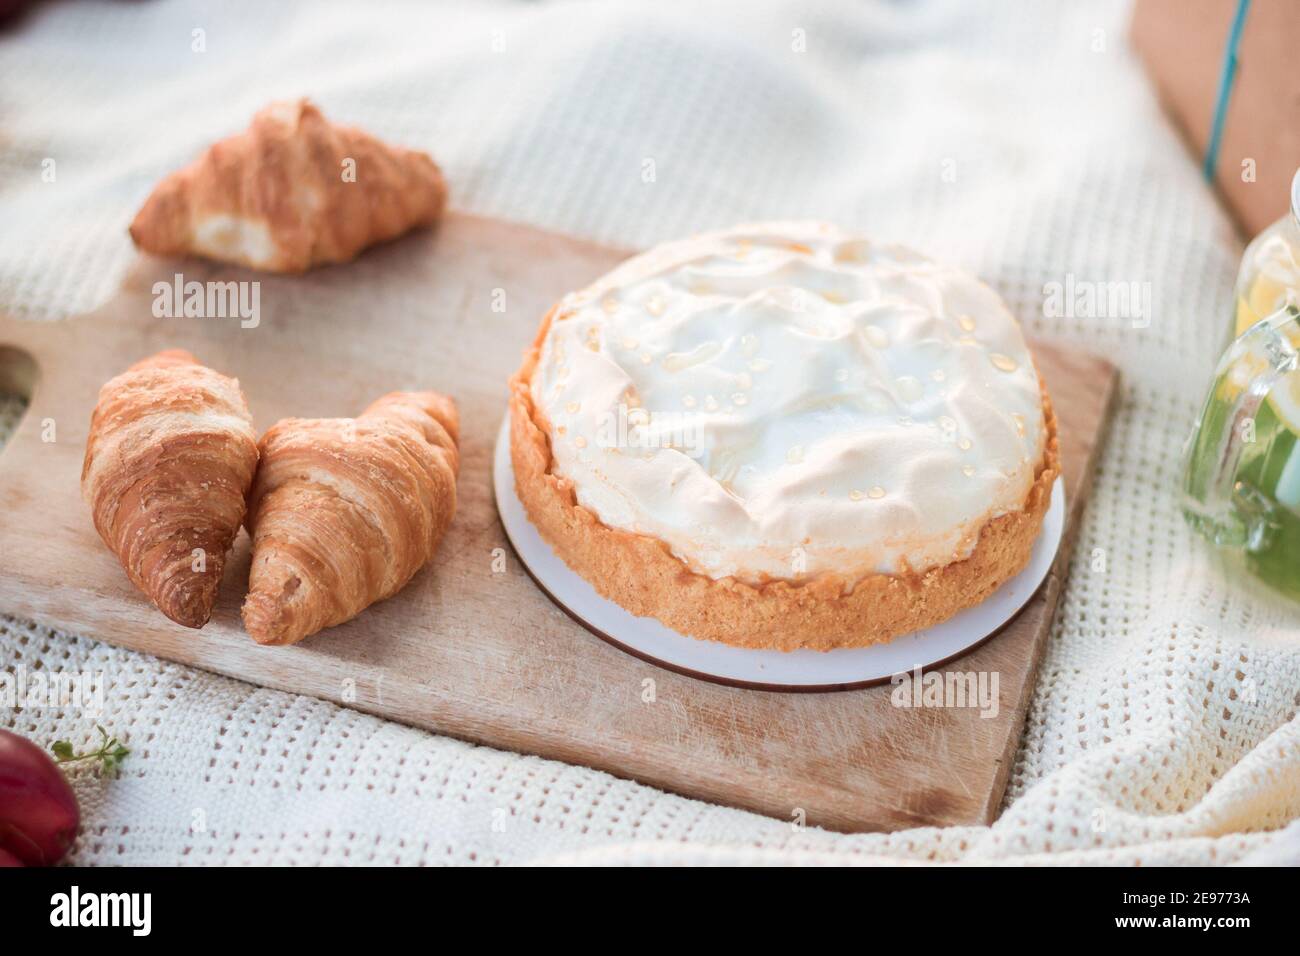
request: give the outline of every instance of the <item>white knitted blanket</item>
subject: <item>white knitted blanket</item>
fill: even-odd
[[[107,680],[102,723],[133,748],[117,780],[74,771],[86,825],[73,857],[80,863],[357,863],[1001,861],[1043,863],[1228,863],[1255,854],[1294,858],[1300,803],[1300,616],[1226,573],[1178,517],[1174,493],[1181,444],[1227,329],[1239,245],[1127,48],[1124,4],[938,0],[910,3],[563,4],[193,3],[52,3],[0,37],[0,311],[40,321],[89,309],[110,296],[134,255],[124,228],[155,181],[274,98],[309,93],[330,116],[431,151],[446,170],[459,207],[633,247],[758,217],[824,217],[970,267],[999,288],[1029,331],[1110,356],[1124,371],[1122,402],[1106,447],[1000,819],[994,826],[844,837],[682,798],[583,768],[467,745],[314,700],[270,691],[8,618],[0,622],[0,671],[103,671]],[[1045,316],[1044,286],[1068,281],[1150,283],[1151,321]],[[0,724],[41,741],[92,741],[94,719],[81,710],[0,709]]]

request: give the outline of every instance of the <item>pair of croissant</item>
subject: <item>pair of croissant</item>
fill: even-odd
[[[182,350],[169,350],[144,359],[104,385],[92,418],[82,475],[82,490],[92,509],[95,526],[134,584],[172,621],[201,628],[211,616],[228,551],[242,523],[252,535],[252,566],[242,615],[247,632],[260,644],[289,644],[354,617],[371,604],[396,594],[431,558],[455,511],[459,418],[453,400],[434,392],[395,392],[381,397],[355,419],[284,419],[258,440],[238,381],[210,369]]]

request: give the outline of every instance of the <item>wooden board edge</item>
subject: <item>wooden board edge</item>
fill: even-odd
[[[992,787],[985,805],[974,824],[989,826],[998,818],[1014,760],[1022,738],[1030,702],[1036,685],[1038,671],[1055,620],[1057,607],[1066,580],[1085,511],[1090,497],[1101,450],[1105,443],[1118,403],[1121,376],[1117,367],[1107,361],[1110,372],[1095,436],[1076,491],[1071,500],[1058,556],[1043,587],[1045,603],[1043,623],[1032,644],[1028,669],[1015,704],[1004,750],[998,760]]]

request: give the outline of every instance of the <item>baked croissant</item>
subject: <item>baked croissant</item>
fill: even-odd
[[[317,265],[349,261],[370,245],[395,238],[413,228],[433,223],[443,212],[448,191],[439,168],[426,153],[390,146],[362,131],[328,122],[311,102],[303,99],[272,104],[256,114],[248,130],[212,145],[195,163],[166,177],[146,200],[129,229],[137,248],[162,256],[196,255],[273,272],[300,272]]]
[[[247,632],[260,644],[290,644],[354,617],[371,604],[396,594],[432,556],[455,511],[458,462],[458,416],[453,400],[433,392],[395,392],[378,399],[356,419],[284,419],[272,427],[260,440],[261,462],[250,497],[247,523],[253,542],[248,595],[242,609]]]
[[[132,582],[170,619],[187,627],[202,627],[211,616],[227,554],[245,516],[245,498],[255,473],[259,453],[251,417],[238,382],[201,364],[188,351],[168,350],[142,360],[102,386],[92,417],[81,479],[83,495],[90,504],[96,529],[123,566]]]

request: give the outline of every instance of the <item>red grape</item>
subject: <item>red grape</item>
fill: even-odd
[[[28,865],[52,865],[63,857],[75,838],[79,822],[79,809],[73,792],[55,762],[34,743],[8,731],[0,730],[0,855],[0,865],[7,865],[4,856],[11,856]]]

